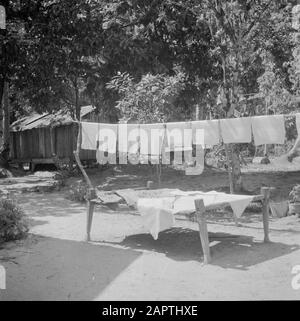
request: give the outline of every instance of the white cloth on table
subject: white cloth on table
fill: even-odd
[[[220,122],[221,135],[224,143],[226,144],[233,143],[247,143],[251,142],[252,138],[251,123],[251,119],[249,118],[243,117],[245,118],[239,118],[221,119]]]
[[[137,203],[137,207],[142,217],[143,223],[155,240],[157,240],[159,232],[163,231],[170,228],[174,225],[174,216],[172,210],[172,205],[174,201],[174,196],[169,198],[140,198]]]
[[[204,205],[208,206],[213,204],[217,205],[223,203],[229,203],[236,217],[239,218],[253,199],[253,196],[245,195],[234,195],[212,191],[207,193],[199,191],[192,191],[184,192],[179,190],[171,192],[172,196],[170,197],[156,198],[139,198],[137,202],[137,208],[142,217],[144,225],[154,238],[154,239],[158,239],[158,233],[170,228],[174,225],[174,215],[179,213],[186,214],[195,212],[195,205],[194,203],[195,199],[203,199]]]
[[[285,138],[285,132],[284,115],[269,115],[267,116],[257,116],[251,117],[251,122],[254,139],[255,146],[266,144],[284,144]]]
[[[168,146],[165,151],[177,151],[192,150],[192,129],[191,122],[173,122],[169,123],[166,123],[166,130]]]
[[[92,150],[96,150],[97,148],[97,141],[98,137],[99,125],[98,123],[85,122],[81,122],[82,135],[81,148],[83,149]]]
[[[253,196],[246,195],[242,195],[228,194],[220,192],[213,191],[204,193],[206,192],[190,191],[192,192],[179,192],[181,193],[175,192],[171,194],[176,195],[177,199],[175,200],[173,209],[174,213],[187,212],[194,212],[195,210],[194,200],[199,198],[203,199],[204,205],[207,206],[214,204],[220,204],[225,202],[229,203],[236,217],[240,218],[246,208],[251,202],[253,200]]]
[[[200,138],[197,134],[197,129],[203,129],[204,131],[204,142],[205,146],[212,146],[216,145],[220,143],[220,137],[219,120],[202,120],[200,121],[192,121],[193,140],[193,144],[198,145],[196,144],[201,144],[202,140],[200,135]]]

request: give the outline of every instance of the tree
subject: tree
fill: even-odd
[[[201,1],[198,8],[199,19],[207,23],[211,34],[211,55],[215,56],[219,66],[222,68],[222,83],[220,83],[221,89],[223,93],[223,115],[220,117],[232,117],[236,109],[238,109],[240,98],[256,85],[256,81],[257,77],[253,77],[253,73],[252,66],[259,62],[260,64],[260,51],[265,48],[270,50],[268,46],[274,49],[272,46],[276,39],[272,39],[273,32],[270,35],[270,28],[275,29],[274,24],[276,19],[280,21],[284,20],[286,15],[278,16],[274,16],[277,9],[280,8],[283,12],[287,7],[287,2],[275,2],[271,0],[243,1],[219,1],[221,0],[211,1]],[[230,160],[231,170],[229,173],[232,180],[231,192],[240,192],[243,188],[238,152],[237,148],[233,146],[226,146],[227,156]],[[286,33],[282,32],[285,37]]]
[[[68,1],[37,1],[40,10],[35,10],[24,26],[26,41],[25,45],[20,47],[19,57],[23,57],[19,63],[15,86],[23,92],[25,99],[29,99],[34,108],[39,111],[65,107],[78,109],[78,98],[85,97],[98,107],[109,112],[117,96],[106,88],[106,83],[118,72],[128,72],[138,81],[145,73],[175,75],[174,66],[179,65],[187,76],[185,89],[175,105],[182,106],[188,116],[192,111],[191,106],[195,105],[208,89],[207,77],[210,73],[210,60],[208,56],[209,33],[204,24],[197,21],[197,17],[193,11],[194,1],[157,0],[147,1],[121,1],[107,0],[103,2],[82,0],[76,2]]]
[[[133,78],[127,73],[120,74],[116,76],[108,83],[107,88],[115,90],[119,93],[120,99],[117,103],[117,107],[121,112],[121,116],[128,119],[132,118],[142,123],[153,122],[161,122],[168,121],[176,112],[173,104],[175,100],[184,88],[184,75],[182,72],[178,72],[175,76],[167,76],[158,74],[156,75],[147,74],[143,76],[139,82],[134,82]]]
[[[209,88],[207,78],[211,75],[212,67],[212,62],[209,56],[209,49],[210,35],[207,26],[199,21],[194,9],[197,3],[191,0],[186,1],[170,0],[153,0],[149,1],[138,0],[134,1],[106,1],[102,11],[104,21],[103,26],[106,46],[103,50],[103,54],[108,63],[103,67],[111,72],[103,72],[110,77],[107,81],[118,72],[128,72],[138,82],[145,74],[149,73],[153,75],[160,74],[175,76],[176,65],[186,74],[185,87],[178,99],[174,101],[174,108],[181,109],[182,114],[181,119],[185,116],[189,119],[194,111],[194,106],[204,99]]]
[[[263,52],[262,63],[264,68],[264,72],[257,80],[259,87],[259,92],[262,97],[264,97],[265,103],[265,110],[262,112],[266,113],[269,109],[276,113],[289,112],[293,107],[293,102],[291,93],[286,88],[284,80],[280,72],[276,67],[273,60],[274,60],[273,56],[269,53]]]
[[[35,16],[38,15],[44,2],[50,2],[48,1],[34,0],[29,2],[21,1],[2,0],[0,3],[5,9],[6,13],[6,30],[0,30],[0,104],[2,108],[3,120],[3,131],[4,135],[3,144],[1,148],[1,161],[2,165],[7,166],[7,164],[9,153],[9,126],[10,122],[9,117],[9,90],[18,73],[24,64],[23,56],[20,53],[21,48],[26,44],[28,40],[25,36],[26,32],[26,27],[31,24]]]
[[[98,49],[103,45],[101,35],[98,31],[101,21],[101,16],[94,15],[92,11],[96,2],[83,0],[75,2],[68,0],[61,2],[57,2],[45,3],[41,12],[35,18],[35,20],[28,30],[28,36],[31,40],[22,49],[22,53],[26,59],[26,65],[19,71],[17,82],[18,86],[30,100],[36,110],[49,110],[67,108],[73,112],[78,120],[80,117],[80,99],[81,93],[85,88],[89,74],[93,72],[94,65],[101,64],[101,60],[97,58]]]
[[[289,70],[290,80],[292,84],[292,92],[294,96],[299,97],[300,95],[300,4],[293,6],[293,22],[292,26],[294,30],[292,34],[291,39],[294,44],[293,50],[292,53],[292,58],[290,63]]]

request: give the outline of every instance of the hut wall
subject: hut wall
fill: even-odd
[[[54,147],[55,153],[59,158],[68,158],[73,157],[74,145],[73,129],[73,125],[66,125],[68,126],[63,126],[55,127],[53,130]]]
[[[21,161],[29,161],[32,159],[51,159],[53,148],[55,153],[59,158],[69,158],[73,159],[73,152],[76,148],[78,128],[78,124],[75,122],[71,124],[54,127],[52,131],[52,143],[51,140],[51,132],[50,127],[35,128],[21,131],[11,132],[11,152],[10,150],[11,159]],[[110,123],[109,118],[104,118],[95,112],[92,112],[84,116],[83,121],[94,122],[101,122]],[[90,150],[80,150],[80,158],[83,160],[96,160],[96,151]]]
[[[18,132],[11,132],[11,158],[14,159],[25,160],[35,158],[51,158],[51,151],[50,128],[36,128],[34,129],[26,130]]]
[[[21,161],[28,161],[32,159],[49,159],[52,157],[51,136],[50,128],[45,127],[43,128],[38,128],[11,133],[11,148],[10,155],[11,159]],[[76,123],[74,124],[54,127],[52,134],[54,153],[60,158],[69,158],[73,159],[73,153],[76,148],[76,146],[78,127]],[[80,150],[80,158],[83,160],[96,160],[96,152],[88,150]]]

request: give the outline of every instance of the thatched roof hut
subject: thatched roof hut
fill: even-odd
[[[43,163],[54,163],[57,161],[73,164],[73,152],[76,148],[78,124],[73,118],[71,114],[67,111],[60,111],[55,113],[33,114],[16,121],[11,126],[11,142],[10,157],[12,162],[23,164],[24,163],[36,164]],[[100,116],[93,106],[85,106],[81,108],[81,117],[82,121],[96,122],[100,122]],[[96,160],[95,151],[81,151],[81,159],[85,161],[91,161]],[[106,122],[102,118],[101,122]]]

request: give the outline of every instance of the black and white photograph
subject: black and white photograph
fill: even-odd
[[[96,301],[95,317],[133,319],[140,317],[200,317],[203,301],[300,301],[300,0],[0,0],[0,301]]]

